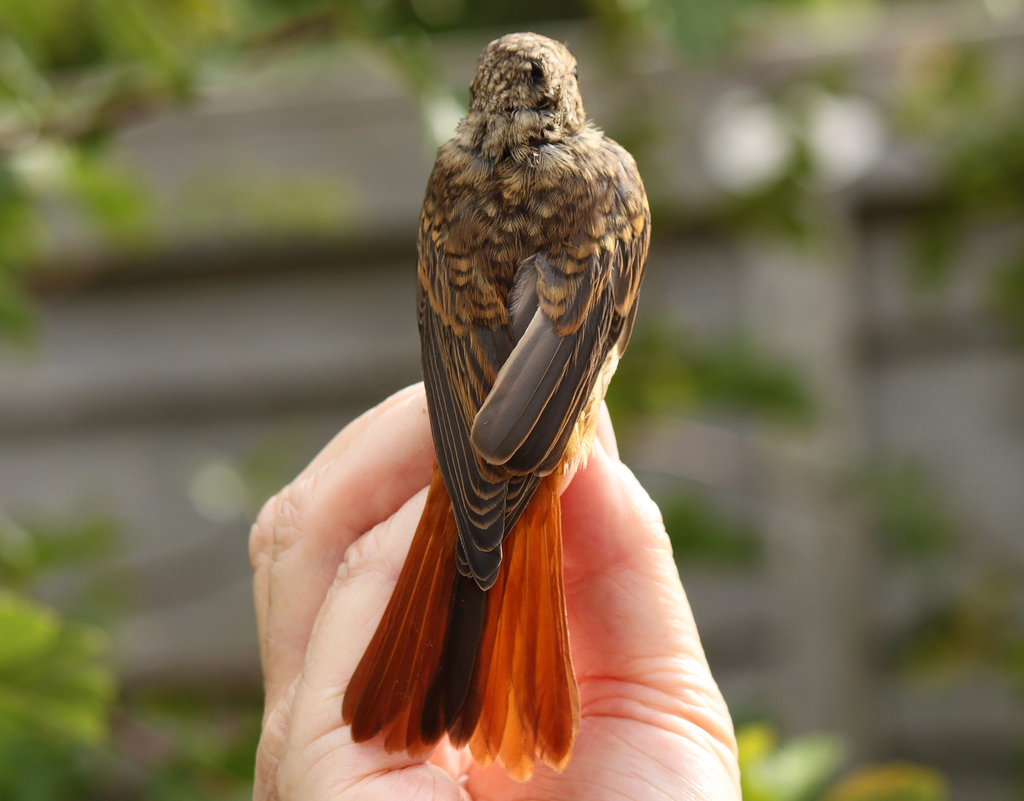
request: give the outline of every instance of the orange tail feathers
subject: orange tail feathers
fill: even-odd
[[[385,746],[390,751],[406,750],[415,754],[428,750],[438,738],[426,739],[421,735],[421,717],[429,679],[439,671],[455,575],[457,530],[450,502],[436,463],[426,504],[392,596],[381,621],[349,684],[342,707],[344,721],[351,724],[355,741],[367,740],[381,732],[385,732]]]
[[[513,778],[528,779],[538,758],[560,770],[567,764],[578,726],[580,704],[569,651],[564,594],[558,477],[546,477],[504,543],[499,577],[491,590],[481,591],[472,580],[457,574],[455,552],[458,533],[447,493],[436,465],[426,505],[394,592],[376,632],[351,681],[344,700],[343,715],[358,742],[383,732],[385,748],[423,754],[446,732],[457,747],[468,743],[475,759],[483,764],[498,759]]]

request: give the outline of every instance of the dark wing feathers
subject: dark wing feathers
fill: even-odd
[[[472,425],[471,440],[476,450],[492,463],[501,465],[512,474],[547,474],[558,465],[570,438],[576,421],[590,397],[610,349],[617,344],[624,320],[618,309],[613,276],[639,270],[640,265],[620,265],[625,250],[619,247],[594,253],[581,270],[574,264],[562,269],[545,253],[534,257],[537,304],[530,323],[501,369],[492,388]],[[635,303],[630,303],[626,311],[630,323]]]
[[[526,506],[541,482],[542,476],[532,475],[516,476],[509,479],[506,501],[506,516],[505,528],[506,532],[510,531],[525,510]]]
[[[638,307],[636,300],[639,293],[643,275],[642,269],[647,253],[649,233],[649,218],[647,218],[641,234],[627,241],[621,238],[617,243],[615,257],[612,262],[611,285],[616,314],[621,318],[621,327],[613,332],[618,355],[622,355],[627,347],[632,331]]]
[[[553,395],[563,379],[573,345],[571,338],[558,336],[554,331],[552,322],[537,308],[528,327],[505,363],[483,405],[476,416],[471,431],[471,440],[475,448],[492,464],[506,465],[531,435],[544,409],[548,407]]]
[[[501,558],[500,544],[505,534],[505,501],[508,483],[502,478],[485,476],[469,441],[468,426],[462,405],[453,388],[475,384],[465,379],[465,370],[482,369],[476,359],[488,348],[472,348],[470,338],[457,338],[432,309],[425,295],[421,291],[419,301],[423,369],[430,420],[438,463],[452,502],[459,531],[458,556],[461,570],[474,578],[483,589],[489,587],[494,581]]]

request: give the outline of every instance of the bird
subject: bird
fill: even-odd
[[[427,185],[417,232],[417,312],[428,415],[436,456],[423,513],[384,616],[346,688],[341,714],[356,743],[381,735],[387,751],[426,755],[446,733],[453,747],[467,746],[478,764],[499,761],[511,777],[526,781],[540,762],[562,771],[568,764],[579,727],[580,701],[570,650],[563,574],[560,492],[567,476],[585,463],[608,382],[631,336],[650,239],[650,209],[634,158],[586,117],[581,99],[576,61],[564,44],[534,33],[513,33],[490,42],[479,56],[467,113],[438,154]]]

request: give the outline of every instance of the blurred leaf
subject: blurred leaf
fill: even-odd
[[[721,56],[737,31],[742,13],[752,5],[751,0],[723,0],[711,3],[691,0],[590,0],[587,4],[602,26],[604,32],[620,55],[625,42],[630,39],[641,41],[646,38],[667,39],[683,55],[693,60],[707,61],[714,57]]]
[[[676,495],[671,499],[660,503],[666,528],[672,542],[675,557],[679,560],[695,560],[731,566],[748,565],[755,561],[761,550],[761,542],[749,527],[726,519],[709,505],[691,495]]]
[[[1006,649],[1004,664],[1008,674],[1018,693],[1024,693],[1024,631],[1019,626],[1010,634],[1010,641]]]
[[[942,203],[925,210],[913,226],[913,254],[910,264],[911,277],[919,288],[930,289],[940,286],[949,276],[961,248],[962,240],[967,228],[963,213],[950,203]]]
[[[1024,209],[1024,106],[1021,102],[1022,84],[1002,79],[989,53],[982,49],[973,50],[948,44],[918,58],[918,76],[905,100],[914,131],[929,138],[939,157],[937,203],[925,211],[916,225],[912,275],[922,287],[932,287],[947,279],[967,230],[983,218],[1018,218]],[[1024,257],[1024,239],[1017,237],[1015,259],[997,274],[993,290],[996,306],[1014,327],[1024,328],[1024,279],[1019,278]]]
[[[93,61],[98,54],[91,17],[91,3],[74,0],[35,0],[31,2],[21,2],[17,0],[0,0],[0,28],[17,43],[32,60],[45,68],[64,67],[79,65]]]
[[[12,801],[55,801],[59,799],[77,799],[81,801],[105,801],[109,797],[96,792],[101,785],[101,777],[110,760],[102,750],[35,732],[18,731],[10,732],[0,729],[0,797]]]
[[[14,341],[23,343],[29,340],[35,329],[36,313],[34,304],[22,282],[15,278],[11,271],[5,269],[0,262],[0,336],[4,336]]]
[[[0,594],[0,730],[7,732],[49,733],[85,743],[96,744],[106,739],[109,712],[115,697],[115,676],[102,662],[108,646],[106,636],[96,628],[65,623],[53,611],[8,593]]]
[[[803,737],[780,744],[776,730],[765,724],[750,724],[737,729],[737,740],[744,801],[870,801],[949,801],[948,782],[940,773],[930,768],[909,763],[897,762],[863,768],[841,779],[826,790],[825,786],[840,764],[843,750],[837,739],[827,735]]]
[[[44,232],[39,211],[24,194],[23,188],[6,160],[0,157],[0,336],[21,342],[28,340],[33,332],[36,316],[35,306],[26,284],[25,275],[28,263],[39,251]]]
[[[992,293],[995,307],[1007,324],[1012,327],[1016,335],[1024,339],[1024,243],[1021,243],[1022,251],[1016,254],[1014,258],[997,271],[993,284]]]
[[[778,176],[765,184],[757,184],[745,192],[735,192],[727,196],[724,211],[724,219],[727,224],[739,230],[764,231],[773,234],[779,234],[796,242],[805,242],[819,236],[822,230],[822,205],[818,196],[809,190],[814,180],[815,164],[808,144],[800,137],[795,137],[791,151]]]
[[[1014,609],[1020,592],[1019,569],[1011,565],[971,577],[954,596],[937,603],[923,613],[910,633],[900,661],[905,669],[936,678],[949,678],[970,669],[987,668],[1004,669],[1012,665],[1019,629],[1015,624]]]
[[[827,792],[822,801],[946,801],[950,798],[948,782],[939,772],[931,768],[903,762],[896,762],[862,769],[845,778]]]
[[[887,548],[896,555],[910,557],[924,557],[947,553],[956,541],[956,529],[946,498],[939,488],[933,485],[918,466],[909,463],[882,467],[870,471],[865,478],[865,487],[880,533]]]
[[[1018,100],[1010,108],[982,125],[976,120],[965,123],[964,128],[950,143],[944,177],[948,193],[969,207],[993,209],[1010,208],[1019,210],[1024,206],[1024,113]]]
[[[198,687],[165,688],[152,690],[129,701],[130,712],[137,724],[159,733],[167,744],[159,757],[150,763],[143,794],[146,799],[213,799],[224,801],[251,798],[256,744],[258,740],[262,721],[262,693],[258,683],[229,689],[206,684]]]
[[[779,738],[777,730],[773,726],[763,723],[749,723],[738,729],[736,735],[739,761],[742,770],[744,766],[754,764],[770,756],[778,746]]]
[[[702,0],[661,0],[657,5],[664,6],[676,44],[686,53],[697,58],[706,59],[718,54],[726,47],[735,31],[740,12],[750,6],[748,0],[719,0],[715,3]]]
[[[738,732],[742,792],[744,801],[811,801],[837,769],[843,757],[843,747],[836,738],[828,735],[818,735],[796,738],[779,746],[771,729],[758,725],[753,727],[746,727]]]
[[[612,382],[609,393],[609,404],[615,413],[650,414],[678,413],[689,410],[726,409],[789,422],[807,422],[812,415],[813,407],[810,393],[793,371],[765,354],[753,343],[738,337],[723,343],[698,345],[679,333],[649,324],[635,332],[630,344],[630,356],[620,364],[616,381]]]
[[[221,236],[261,234],[268,237],[275,233],[336,235],[353,227],[359,219],[358,194],[347,187],[339,187],[338,182],[317,175],[288,176],[247,173],[233,176],[219,175],[216,181],[197,180],[184,187],[177,201],[179,223],[193,232],[202,231]]]
[[[111,53],[163,65],[171,64],[188,69],[187,59],[192,53],[214,46],[220,37],[231,34],[238,28],[244,4],[235,0],[138,0],[127,4],[116,0],[93,0],[100,23],[98,27],[103,33]]]
[[[136,237],[145,230],[150,221],[149,199],[136,175],[122,165],[115,164],[93,149],[81,149],[71,163],[68,176],[68,189],[72,197],[88,216],[109,236],[119,239]]]
[[[934,141],[955,134],[968,121],[961,115],[964,109],[987,105],[990,100],[987,89],[992,83],[983,49],[968,49],[944,37],[936,37],[929,41],[924,41],[915,46],[904,63],[906,85],[897,115],[908,131]]]
[[[0,571],[6,586],[24,591],[36,580],[61,568],[81,565],[110,554],[117,541],[119,526],[115,521],[107,517],[84,514],[70,521],[38,520],[16,521],[0,516]]]
[[[695,353],[691,363],[691,370],[697,386],[701,388],[705,403],[729,407],[773,418],[802,422],[806,422],[811,415],[813,405],[808,391],[794,372],[762,351],[752,342],[740,339],[710,348],[702,354]]]

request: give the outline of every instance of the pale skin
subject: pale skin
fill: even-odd
[[[499,765],[477,766],[467,749],[455,750],[443,739],[432,755],[417,757],[385,751],[378,739],[354,744],[340,714],[346,687],[387,603],[424,504],[434,456],[421,383],[393,395],[343,429],[290,485],[266,503],[251,532],[250,551],[266,700],[253,795],[259,801],[356,801],[363,798],[426,801],[545,799],[673,799],[677,801],[740,801],[739,775],[732,721],[706,661],[658,509],[618,457],[613,431],[603,406],[589,463],[573,477],[562,497],[566,593],[572,653],[581,696],[581,724],[570,764],[561,774],[541,764],[526,784],[511,780]]]

